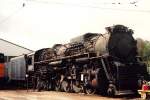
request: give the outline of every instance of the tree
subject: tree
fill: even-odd
[[[150,41],[144,41],[144,42],[143,55],[141,56],[146,57],[150,57]]]

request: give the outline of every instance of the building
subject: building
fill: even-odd
[[[26,54],[33,52],[34,51],[21,46],[8,41],[0,38],[0,51],[2,54],[3,52],[6,57],[6,61],[9,61],[10,58],[21,55]]]

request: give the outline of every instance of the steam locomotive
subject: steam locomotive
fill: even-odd
[[[147,73],[145,64],[141,60],[137,53],[138,49],[136,40],[132,37],[133,30],[123,25],[115,25],[110,27],[106,27],[107,34],[87,33],[78,37],[71,39],[70,43],[66,44],[57,44],[50,48],[46,48],[36,51],[34,55],[34,75],[33,73],[34,79],[33,83],[35,89],[42,90],[42,89],[51,90],[70,92],[83,92],[88,94],[92,94],[96,92],[103,94],[113,95],[128,94],[135,93],[137,89],[141,87],[142,80],[146,77]]]
[[[113,25],[115,26],[106,27],[106,34],[91,33],[87,33],[81,36],[71,39],[70,43],[66,44],[56,44],[51,48],[45,48],[38,50],[34,53],[21,56],[16,58],[12,58],[9,65],[14,65],[8,68],[8,74],[9,80],[16,80],[17,83],[19,80],[23,81],[27,81],[27,85],[31,84],[31,86],[39,91],[44,90],[52,90],[70,92],[77,92],[75,93],[83,92],[88,94],[92,94],[96,93],[106,94],[110,96],[125,94],[132,94],[137,92],[137,89],[141,88],[142,81],[147,77],[146,65],[142,61],[141,57],[138,54],[139,50],[137,47],[137,41],[133,38],[132,33],[133,35],[133,30],[123,25]]]

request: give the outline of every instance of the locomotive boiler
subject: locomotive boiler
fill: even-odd
[[[140,83],[146,75],[146,68],[145,64],[141,62],[141,58],[137,57],[137,44],[136,40],[132,37],[133,30],[123,25],[114,25],[106,28],[107,32],[105,34],[91,33],[87,33],[81,36],[71,39],[70,43],[66,44],[56,44],[51,48],[47,48],[39,50],[35,52],[34,75],[36,81],[34,81],[35,87],[39,90],[43,89],[70,92],[82,92],[90,94],[97,92],[103,94],[114,95],[135,93],[138,88],[140,88]]]

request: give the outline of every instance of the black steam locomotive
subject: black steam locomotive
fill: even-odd
[[[146,72],[146,68],[145,64],[141,62],[141,58],[137,56],[137,44],[136,40],[132,37],[133,30],[125,26],[121,25],[115,25],[110,27],[106,27],[107,32],[106,34],[88,33],[78,37],[74,38],[67,44],[57,44],[50,48],[46,48],[36,51],[34,55],[34,69],[33,80],[34,88],[39,90],[39,91],[43,89],[70,92],[83,92],[88,94],[92,94],[96,92],[104,94],[113,95],[126,94],[135,93],[138,88],[140,88],[142,80],[146,77],[147,73]]]

